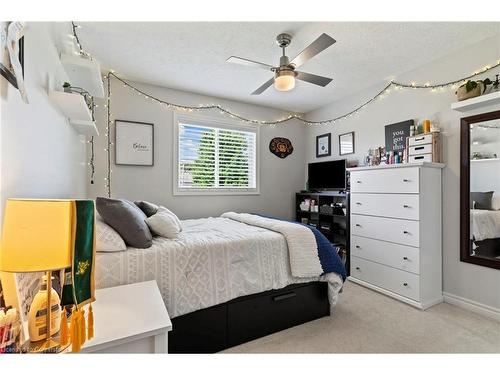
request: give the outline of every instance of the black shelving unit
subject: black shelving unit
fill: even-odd
[[[341,248],[339,254],[345,262],[347,274],[350,275],[350,196],[349,192],[301,192],[296,194],[295,204],[296,214],[296,221],[304,223],[314,227],[324,234],[332,244]],[[318,208],[318,213],[310,210],[305,211],[300,208],[300,204],[307,199],[314,200]]]

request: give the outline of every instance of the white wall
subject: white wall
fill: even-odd
[[[48,76],[52,77],[54,84],[60,87],[67,78],[59,61],[54,34],[61,35],[61,24],[53,23],[28,23],[28,29],[25,38],[25,61],[24,66],[26,87],[29,98],[29,105],[22,102],[19,93],[4,78],[0,76],[1,140],[1,200],[0,215],[6,198],[13,197],[62,198],[86,196],[86,151],[85,142],[66,121],[66,120],[50,102],[47,94]]]
[[[461,117],[500,109],[500,104],[465,114],[451,110],[450,105],[455,99],[453,91],[448,89],[442,92],[434,92],[408,89],[401,91],[393,91],[386,97],[368,106],[357,115],[336,124],[310,127],[308,132],[307,151],[307,162],[315,161],[315,135],[332,132],[332,158],[338,158],[338,135],[350,131],[355,131],[355,154],[347,158],[361,162],[369,147],[384,146],[384,125],[410,119],[421,120],[425,118],[438,120],[443,132],[443,154],[446,167],[443,171],[443,286],[445,292],[500,309],[500,270],[482,267],[459,261],[460,240],[459,235],[460,210],[459,206],[460,178],[460,166],[459,162],[460,144],[459,126]],[[433,82],[449,81],[471,73],[487,64],[495,63],[500,58],[500,36],[466,48],[406,74],[396,77],[400,81]],[[336,116],[347,112],[366,100],[386,85],[382,83],[377,87],[373,87],[358,94],[315,110],[306,116],[311,120],[319,120]],[[498,67],[495,71],[487,75],[492,78],[500,72]]]
[[[112,197],[151,201],[167,206],[182,218],[195,218],[211,216],[217,216],[226,211],[235,211],[259,213],[287,218],[293,218],[294,200],[294,193],[304,188],[305,173],[303,168],[305,160],[304,138],[307,130],[301,123],[291,122],[272,128],[268,126],[261,127],[260,136],[260,195],[202,196],[173,196],[173,112],[132,92],[121,83],[112,78],[111,110],[113,119],[118,119],[153,123],[155,135],[155,163],[154,167],[136,166],[114,166],[114,148],[112,154]],[[203,103],[219,103],[241,115],[259,119],[280,119],[284,113],[278,110],[192,94],[150,85],[136,83],[138,87],[160,98],[181,104],[196,105]],[[96,176],[94,185],[88,185],[90,197],[107,196],[105,186],[106,168],[105,137],[101,136],[96,141]],[[280,159],[269,152],[269,142],[274,137],[285,137],[291,139],[295,151],[285,159]],[[101,101],[96,112],[99,131],[104,135],[106,122],[105,109]],[[209,113],[201,112],[197,114],[220,118],[220,113],[213,111]]]

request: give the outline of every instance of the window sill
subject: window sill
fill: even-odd
[[[193,190],[195,189],[184,190],[174,189],[173,195],[176,196],[233,196],[256,195],[260,195],[259,189],[245,190]]]

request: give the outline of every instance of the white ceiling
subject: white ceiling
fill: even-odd
[[[282,23],[248,22],[228,23],[210,22],[168,23],[118,22],[111,23],[83,22],[78,32],[84,49],[97,58],[106,69],[111,68],[125,78],[192,92],[293,111],[306,113],[323,105],[413,69],[462,47],[479,41],[500,33],[500,23],[306,23],[292,22]],[[271,72],[224,62],[229,56],[234,55],[273,65],[278,65],[280,50],[275,43],[276,35],[283,32],[291,33],[293,40],[286,53],[292,58],[322,33],[327,33],[337,40],[335,44],[303,65],[300,70],[333,78],[333,82],[325,88],[298,81],[295,89],[290,92],[278,92],[272,87],[256,97],[249,94],[272,76]]]

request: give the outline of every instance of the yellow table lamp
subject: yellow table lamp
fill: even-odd
[[[74,201],[66,200],[39,200],[9,199],[6,203],[0,251],[0,271],[17,273],[46,271],[43,285],[46,281],[46,303],[43,308],[36,312],[38,320],[45,318],[45,325],[39,336],[44,339],[37,344],[38,351],[47,351],[59,347],[59,342],[52,337],[53,330],[52,321],[56,315],[59,317],[60,312],[58,303],[57,311],[53,311],[53,302],[51,274],[54,270],[66,269],[71,266],[72,256],[72,248],[75,234],[74,213],[75,208]]]

